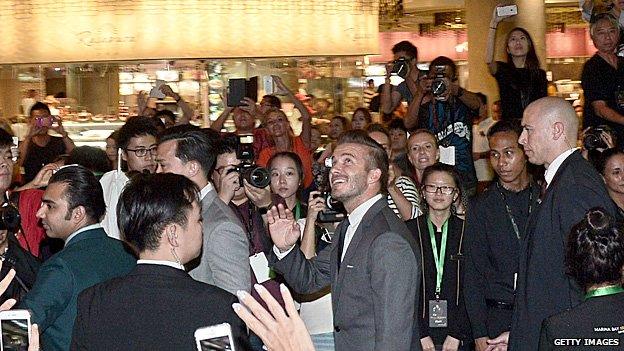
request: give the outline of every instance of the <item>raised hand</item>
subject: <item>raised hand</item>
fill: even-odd
[[[276,205],[278,206],[273,206],[267,213],[267,220],[271,237],[276,247],[283,252],[288,251],[298,240],[301,234],[300,227],[296,222],[293,213],[281,204]]]

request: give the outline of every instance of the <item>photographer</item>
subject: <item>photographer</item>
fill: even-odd
[[[393,60],[386,65],[386,72],[385,83],[381,86],[380,101],[380,112],[389,116],[400,104],[402,100],[411,103],[418,90],[417,83],[419,70],[416,66],[418,57],[418,50],[414,45],[407,41],[402,41],[393,46],[392,50],[393,54]],[[394,73],[405,80],[396,86],[391,85],[391,77]]]
[[[472,124],[472,116],[476,115],[481,103],[477,95],[460,87],[457,81],[457,71],[454,63],[449,57],[439,56],[431,62],[429,73],[426,77],[421,78],[414,100],[410,103],[405,121],[406,127],[411,130],[416,129],[426,129],[430,131],[436,136],[440,149],[441,161],[455,166],[460,173],[462,184],[468,196],[473,195],[476,191],[477,180],[472,155],[472,140],[471,136]]]
[[[29,130],[27,135],[19,147],[20,154],[22,158],[20,162],[19,166],[24,168],[24,174],[23,183],[27,183],[34,179],[36,175],[43,166],[54,161],[58,156],[70,153],[75,146],[72,140],[64,129],[60,119],[51,115],[49,107],[45,104],[41,102],[37,102],[31,107],[29,117]],[[61,135],[61,137],[55,137],[48,134],[49,129]]]
[[[177,93],[175,93],[169,85],[163,84],[157,90],[166,97],[170,97],[176,101],[176,105],[182,110],[182,118],[176,119],[174,113],[162,113],[162,111],[157,111],[155,103],[155,98],[149,96],[143,91],[139,93],[137,98],[138,110],[138,115],[143,116],[159,118],[165,119],[162,121],[166,128],[169,128],[176,125],[188,124],[192,118],[194,114],[193,110],[189,104]]]
[[[581,150],[582,156],[595,166],[596,166],[600,159],[603,152],[609,149],[616,148],[616,144],[617,140],[613,130],[608,125],[602,125],[598,126],[585,128],[582,133],[582,145]]]

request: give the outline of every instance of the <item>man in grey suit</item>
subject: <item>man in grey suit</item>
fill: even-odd
[[[385,190],[388,180],[388,158],[383,148],[362,131],[349,131],[340,138],[332,156],[333,164],[330,174],[332,197],[343,202],[349,216],[338,227],[332,241],[332,245],[321,251],[314,259],[307,260],[296,244],[300,236],[299,227],[294,220],[292,212],[280,205],[271,209],[267,217],[270,232],[275,246],[270,258],[273,266],[297,292],[306,294],[315,292],[331,284],[334,319],[334,331],[336,351],[355,350],[421,350],[418,325],[417,308],[420,280],[419,251],[408,229],[387,205],[387,201],[381,194]]]
[[[218,194],[209,180],[213,170],[217,154],[215,147],[218,141],[201,130],[188,126],[177,126],[166,130],[160,137],[157,150],[158,172],[184,175],[195,183],[201,190],[200,194],[202,207],[203,232],[203,250],[201,256],[187,265],[190,275],[195,279],[221,288],[234,294],[239,290],[250,291],[251,285],[250,267],[248,259],[249,255],[249,243],[243,226],[229,207],[219,199]]]

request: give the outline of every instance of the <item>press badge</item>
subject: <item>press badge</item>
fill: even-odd
[[[439,147],[440,153],[440,162],[449,165],[454,166],[455,164],[455,146],[451,146],[443,147],[445,146],[441,146]]]
[[[448,317],[447,300],[429,300],[429,328],[442,328],[448,326]]]
[[[270,279],[270,270],[267,259],[264,252],[260,252],[249,257],[250,264],[253,272],[255,276],[257,283],[260,284]]]

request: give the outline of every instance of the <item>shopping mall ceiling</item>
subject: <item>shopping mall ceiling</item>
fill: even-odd
[[[466,29],[464,6],[465,8],[465,0],[379,0],[379,21],[380,31],[385,32],[393,31],[426,33],[438,30],[446,30],[450,29],[461,30]],[[548,31],[561,31],[568,27],[578,27],[584,25],[579,12],[578,1],[560,0],[546,0]]]

